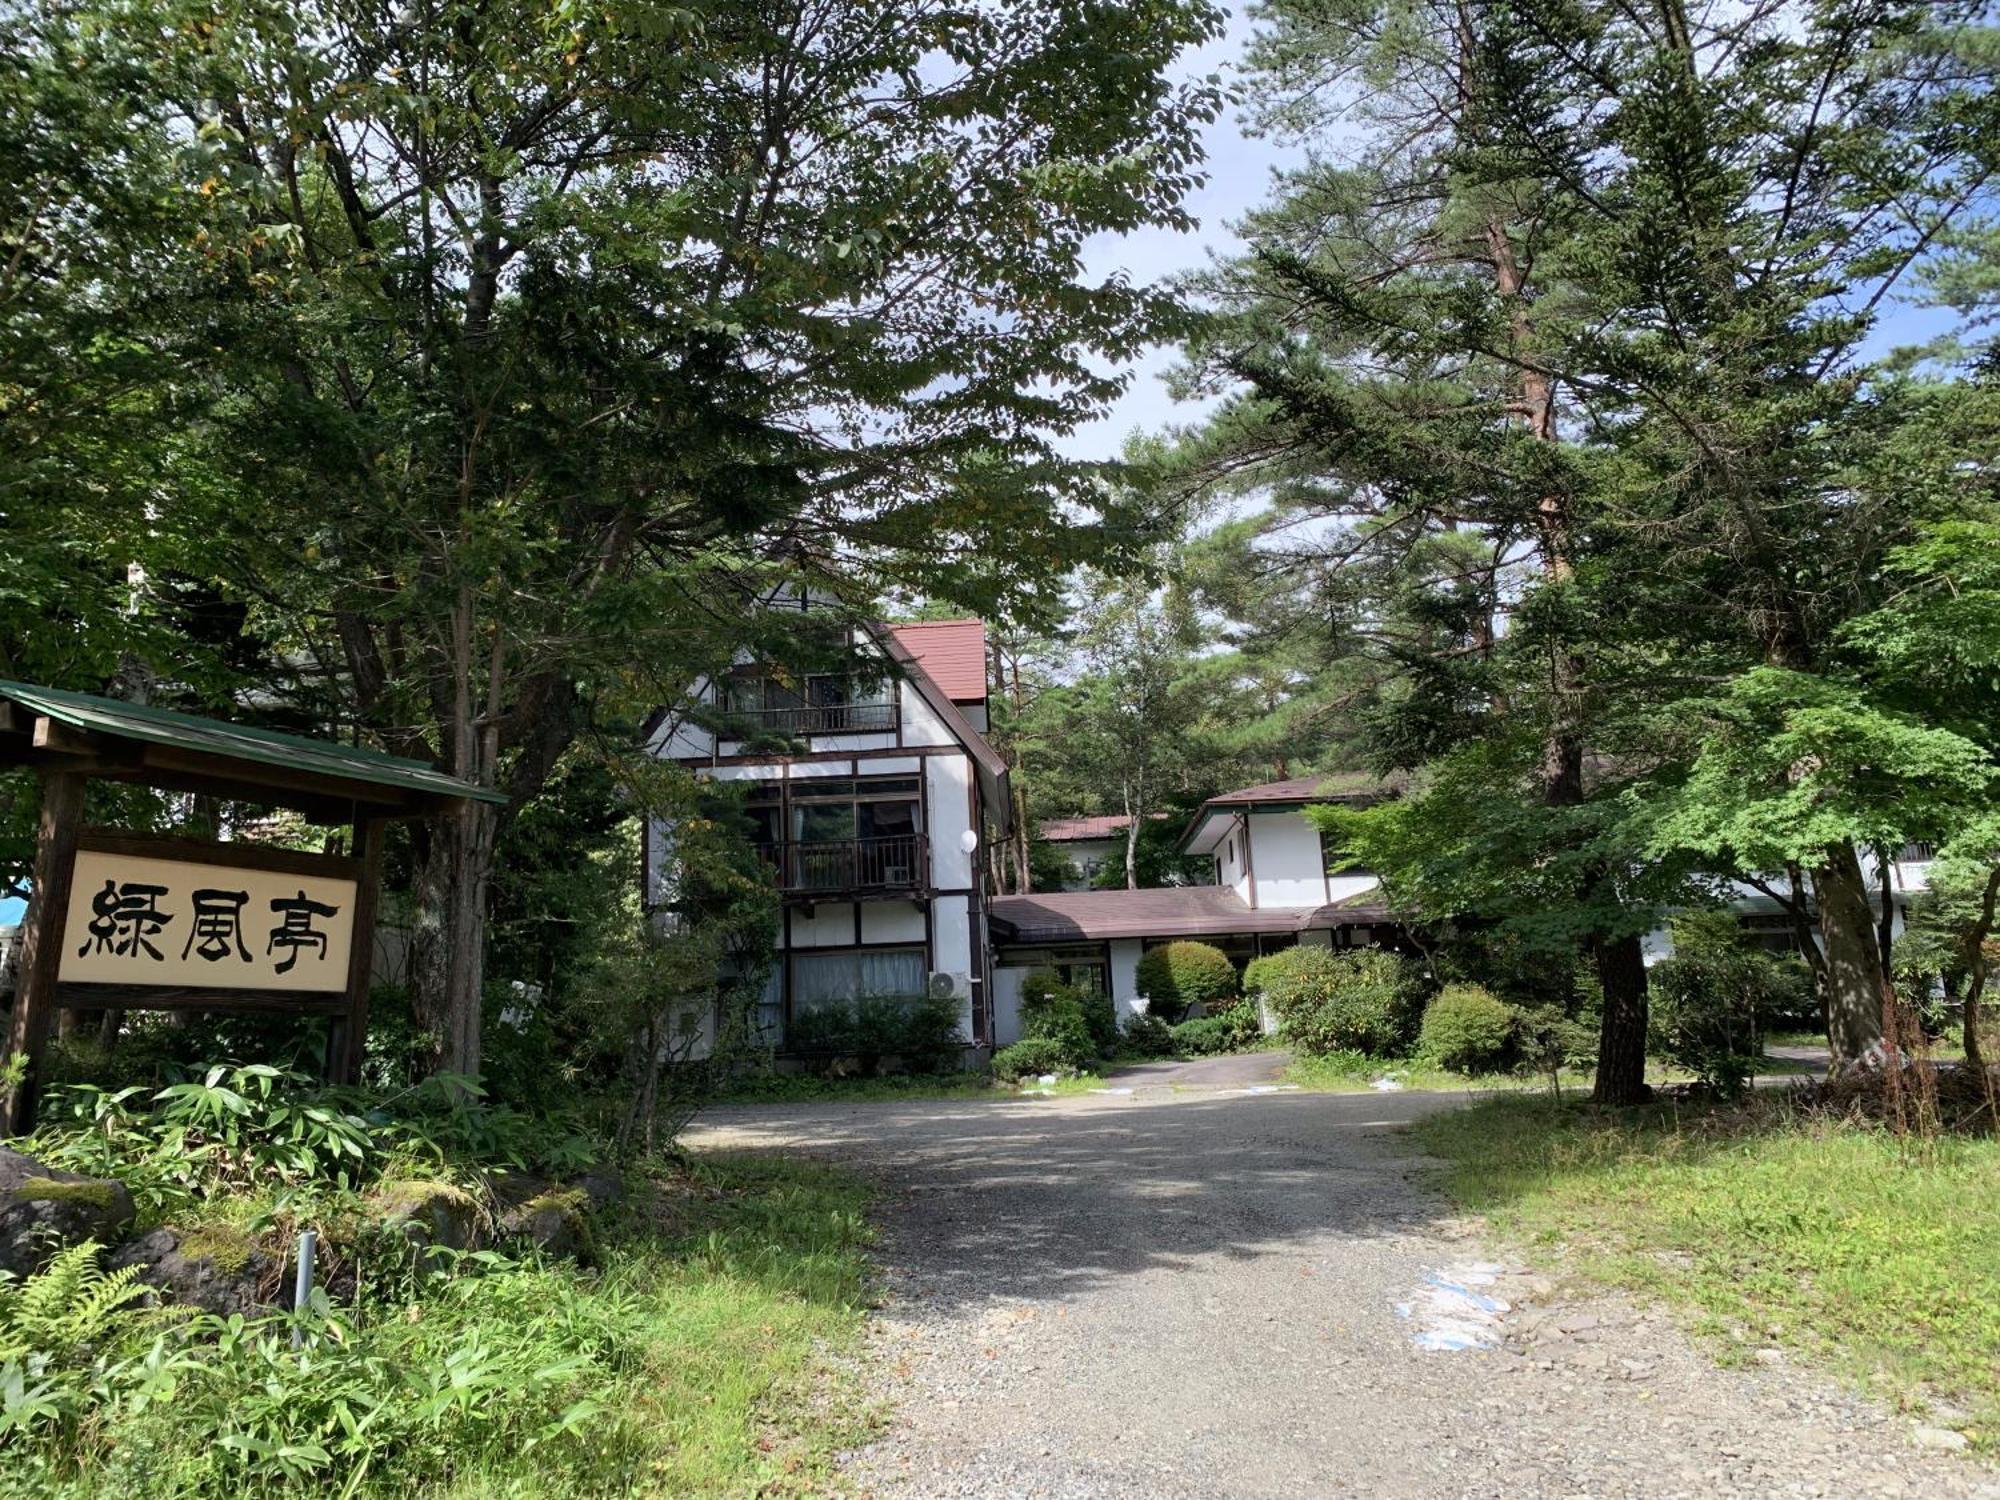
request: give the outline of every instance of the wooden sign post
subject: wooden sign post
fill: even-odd
[[[27,1077],[7,1101],[5,1127],[16,1134],[32,1127],[50,1026],[59,1010],[259,1010],[328,1016],[327,1072],[337,1082],[357,1078],[365,1039],[383,825],[392,818],[458,816],[470,799],[502,801],[497,793],[455,780],[420,762],[82,695],[0,681],[0,764],[34,764],[43,788],[38,844],[6,1054],[27,1058]],[[121,780],[301,810],[320,822],[351,825],[350,853],[335,857],[251,844],[184,841],[91,828],[84,824],[85,787],[92,778]]]

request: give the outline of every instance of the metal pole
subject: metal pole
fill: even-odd
[[[297,1264],[293,1308],[295,1315],[303,1313],[308,1305],[313,1286],[317,1239],[317,1231],[308,1228],[300,1233],[297,1249]],[[303,1329],[296,1322],[291,1335],[292,1344],[295,1349],[303,1343]]]

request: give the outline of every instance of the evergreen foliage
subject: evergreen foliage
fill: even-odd
[[[1310,1057],[1353,1052],[1375,1057],[1399,1056],[1408,1046],[1421,1005],[1415,989],[1416,977],[1402,957],[1384,950],[1338,951],[1302,944],[1276,955],[1262,976],[1262,996],[1277,1018],[1281,1037]]]
[[[1197,1005],[1212,1013],[1235,1004],[1239,993],[1238,978],[1233,964],[1221,950],[1198,941],[1178,940],[1145,951],[1136,968],[1137,991],[1150,1000],[1149,1012],[1165,1019],[1180,1019]]]
[[[1516,1063],[1520,1018],[1515,1010],[1479,986],[1455,984],[1445,986],[1424,1010],[1418,1053],[1451,1072],[1474,1076],[1505,1072]]]

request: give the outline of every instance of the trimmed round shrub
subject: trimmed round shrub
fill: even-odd
[[[1263,994],[1268,988],[1271,980],[1283,972],[1289,954],[1298,950],[1293,948],[1262,956],[1251,961],[1243,971],[1242,990],[1245,997],[1252,999]]]
[[[1096,1057],[1097,1050],[1083,1005],[1073,994],[1065,992],[1031,1011],[1023,1012],[1023,1039],[1048,1041],[1059,1047],[1068,1066],[1080,1069]]]
[[[1216,1012],[1234,1004],[1239,996],[1237,975],[1233,964],[1221,950],[1202,942],[1181,940],[1149,950],[1141,958],[1135,971],[1139,992],[1149,998],[1151,1012],[1170,1022],[1185,1017],[1195,1005]]]
[[[1172,1029],[1160,1018],[1149,1013],[1134,1013],[1127,1016],[1123,1025],[1121,1041],[1124,1050],[1145,1057],[1162,1057],[1172,1055],[1175,1046]]]
[[[1219,1014],[1191,1019],[1171,1028],[1170,1034],[1174,1050],[1188,1056],[1220,1055],[1242,1050],[1254,1044],[1260,1033],[1253,1007],[1238,1005]]]
[[[1049,1038],[1028,1038],[1000,1050],[993,1056],[992,1067],[997,1078],[1010,1083],[1026,1078],[1053,1074],[1059,1076],[1078,1071],[1059,1041]]]
[[[1390,951],[1376,949],[1342,952],[1301,945],[1272,956],[1262,976],[1262,997],[1277,1018],[1281,1036],[1309,1057],[1356,1051],[1375,1056],[1399,1055],[1409,1044],[1412,978],[1405,960]]]
[[[1515,1010],[1479,986],[1447,985],[1425,1010],[1419,1045],[1420,1054],[1449,1071],[1472,1077],[1505,1071],[1515,1063],[1520,1018]]]

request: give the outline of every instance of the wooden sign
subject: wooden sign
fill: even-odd
[[[93,984],[311,993],[346,992],[359,885],[341,860],[242,845],[192,846],[153,840],[86,834],[78,842],[57,982],[63,986]]]
[[[362,1068],[384,826],[393,819],[461,817],[474,802],[503,803],[504,796],[416,762],[348,745],[83,694],[0,680],[0,766],[32,766],[42,789],[30,908],[24,923],[18,986],[0,1057],[25,1056],[26,1068],[4,1105],[0,1129],[20,1133],[32,1127],[49,1036],[58,1017],[100,1011],[114,1031],[127,1010],[263,1011],[325,1018],[327,1076],[352,1083]],[[334,857],[253,845],[193,842],[88,828],[83,822],[86,786],[93,781],[121,782],[296,810],[325,825],[350,825],[349,857]]]

